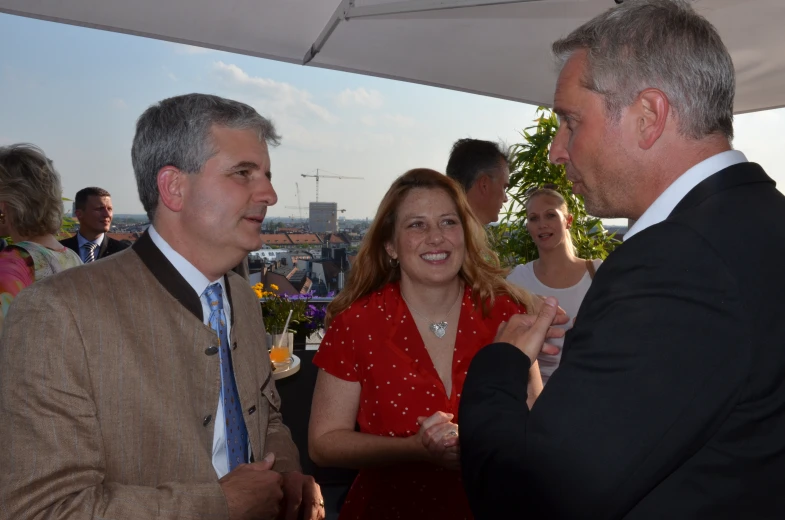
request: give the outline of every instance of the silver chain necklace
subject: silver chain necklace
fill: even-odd
[[[409,309],[422,318],[429,322],[429,329],[436,337],[440,339],[445,336],[448,323],[446,320],[450,316],[456,305],[462,298],[463,290],[458,290],[458,297],[455,301],[446,315],[444,321],[434,322],[428,317],[413,307],[406,299],[401,290],[401,297],[407,305]]]

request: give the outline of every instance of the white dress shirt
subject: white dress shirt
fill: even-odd
[[[209,326],[210,306],[202,295],[206,288],[213,283],[219,283],[222,289],[224,310],[227,322],[227,337],[231,338],[231,310],[226,291],[225,276],[211,282],[208,278],[177,252],[159,235],[151,224],[147,230],[153,242],[197,294],[202,305],[203,322]],[[219,392],[217,409],[215,414],[212,462],[219,479],[226,475],[229,471],[228,452],[226,442],[226,434],[223,403],[222,397]]]
[[[727,167],[748,161],[742,151],[730,150],[715,155],[697,164],[688,170],[678,178],[660,195],[627,232],[624,236],[625,241],[649,227],[664,221],[687,194],[696,186],[704,180]]]
[[[79,254],[81,259],[83,263],[86,263],[87,257],[87,248],[83,247],[88,243],[93,243],[97,246],[94,251],[94,260],[98,260],[101,245],[105,236],[103,233],[96,238],[96,239],[92,241],[88,240],[79,233],[77,231],[77,237]]]

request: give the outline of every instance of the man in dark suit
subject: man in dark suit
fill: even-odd
[[[762,168],[730,148],[735,84],[733,63],[716,30],[684,1],[641,0],[621,5],[586,23],[553,47],[562,64],[553,104],[562,121],[551,149],[551,161],[563,165],[591,215],[636,219],[624,242],[601,266],[566,339],[561,364],[532,408],[526,409],[526,373],[540,350],[554,312],[551,298],[538,323],[532,317],[518,316],[472,361],[463,391],[460,418],[463,474],[474,513],[479,520],[517,517],[603,519],[785,519],[785,341],[785,276],[781,270],[785,247],[785,199]]]
[[[76,217],[80,224],[79,232],[72,237],[59,242],[77,253],[85,264],[126,249],[128,245],[105,235],[110,230],[113,217],[113,210],[110,192],[97,187],[88,187],[77,192],[74,203]]]
[[[508,200],[506,192],[509,187],[509,160],[506,153],[496,143],[483,140],[464,138],[455,142],[451,151],[446,170],[446,175],[458,182],[464,189],[471,207],[480,222],[484,226],[496,221],[503,206]]]

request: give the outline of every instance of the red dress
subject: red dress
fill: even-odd
[[[453,422],[457,421],[459,400],[469,364],[476,353],[484,346],[493,342],[498,325],[515,313],[525,313],[525,308],[516,304],[507,296],[497,297],[489,318],[483,318],[481,310],[474,309],[469,286],[465,290],[461,308],[452,367],[453,394],[448,396],[396,283],[391,283],[380,290],[358,300],[333,320],[312,362],[334,376],[347,381],[362,383],[357,420],[363,433],[407,438],[417,432],[417,416],[429,416],[438,411],[455,414]],[[360,471],[341,510],[341,520],[428,519],[472,519],[459,472],[424,462],[364,469]]]

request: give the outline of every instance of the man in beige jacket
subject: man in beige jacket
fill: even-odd
[[[149,108],[138,121],[131,155],[141,201],[153,224],[131,249],[36,284],[18,296],[6,317],[0,347],[0,519],[149,519],[202,518],[239,520],[263,518],[324,518],[323,499],[313,478],[301,475],[297,449],[281,420],[279,396],[272,381],[260,306],[245,279],[229,271],[251,251],[260,249],[260,227],[268,207],[278,200],[271,183],[268,144],[279,140],[271,123],[245,104],[212,96],[194,94],[167,99]]]

